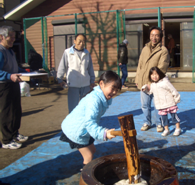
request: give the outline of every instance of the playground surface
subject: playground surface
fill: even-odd
[[[21,126],[19,132],[24,135],[29,136],[29,140],[27,142],[23,143],[23,147],[17,150],[10,150],[1,148],[1,142],[0,145],[0,170],[4,168],[18,159],[25,155],[39,146],[44,142],[51,138],[61,131],[61,123],[62,121],[68,113],[67,100],[67,91],[59,88],[55,88],[51,89],[42,88],[41,90],[37,89],[36,90],[32,89],[30,92],[32,97],[21,97],[22,110],[23,114],[22,115]],[[1,133],[0,136],[1,139]]]
[[[65,184],[70,185],[75,185],[79,184],[80,172],[79,170],[82,164],[82,158],[80,154],[77,150],[71,150],[68,143],[59,141],[60,133],[60,126],[61,122],[67,114],[65,106],[67,103],[66,96],[66,91],[56,91],[54,95],[48,100],[48,104],[38,108],[28,110],[28,107],[23,107],[24,113],[23,117],[25,118],[25,114],[31,114],[32,118],[37,121],[35,123],[38,128],[41,121],[48,122],[45,128],[45,132],[40,134],[42,137],[40,146],[36,147],[32,144],[36,143],[34,138],[37,137],[37,143],[39,140],[39,134],[33,135],[34,130],[30,129],[30,125],[25,125],[21,127],[21,133],[31,136],[29,141],[25,144],[23,148],[16,151],[10,150],[6,150],[0,149],[0,153],[4,154],[3,159],[10,155],[14,155],[21,150],[27,147],[32,147],[32,151],[12,162],[8,166],[1,168],[0,175],[0,181],[14,185],[35,185],[50,185],[57,184],[61,185]],[[178,174],[180,185],[190,185],[195,184],[195,127],[194,129],[195,121],[195,92],[180,92],[181,96],[181,101],[178,105],[179,108],[178,115],[181,121],[182,134],[178,137],[174,137],[172,134],[174,130],[174,125],[170,124],[171,135],[164,137],[156,131],[156,127],[155,125],[149,130],[145,132],[139,131],[143,123],[143,115],[140,102],[140,92],[126,91],[113,99],[113,103],[106,112],[99,124],[108,128],[114,128],[120,131],[120,126],[117,117],[122,115],[133,114],[134,121],[137,132],[137,141],[140,154],[141,153],[165,159],[176,167]],[[111,154],[124,153],[123,141],[122,137],[117,137],[106,142],[99,141],[95,141],[96,151],[94,158],[96,158]],[[50,109],[52,107],[57,109],[60,113],[57,117],[51,112],[49,116],[44,114],[44,109]],[[41,101],[37,102],[35,95],[30,98],[34,98],[34,108]],[[40,114],[42,114],[42,120],[36,120],[36,114]],[[23,133],[25,127],[29,127],[29,133]],[[22,124],[27,123],[27,120],[23,120]],[[44,100],[44,91],[41,95]],[[1,156],[1,160],[3,163],[2,154]],[[59,124],[54,124],[55,122],[59,122]]]

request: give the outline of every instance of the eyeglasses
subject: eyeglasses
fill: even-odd
[[[156,35],[152,34],[149,36],[153,38],[155,37],[156,38],[160,38],[160,35]]]
[[[85,44],[85,41],[83,40],[78,40],[78,44],[83,43],[81,44]]]

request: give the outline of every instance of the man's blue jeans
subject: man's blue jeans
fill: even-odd
[[[122,72],[122,76],[121,81],[122,81],[122,85],[124,85],[125,82],[127,77],[127,65],[125,64],[124,64],[120,65],[120,67]]]
[[[140,96],[141,94],[141,102],[142,106],[141,107],[145,117],[144,122],[145,123],[146,123],[150,126],[152,125],[151,116],[151,105],[153,97],[152,93],[151,95],[149,95],[146,93],[142,91],[141,90]],[[154,106],[155,115],[154,113],[155,119],[154,118],[156,126],[160,125],[161,127],[162,123],[161,125],[161,120],[159,114],[158,115],[158,111]]]

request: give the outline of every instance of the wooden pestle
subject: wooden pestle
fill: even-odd
[[[111,131],[110,134],[116,136],[123,136],[121,130],[117,131],[113,130],[115,131]],[[131,130],[133,131],[127,131],[128,135],[131,136],[135,136],[136,134],[136,130]]]
[[[140,171],[141,169],[140,160],[139,156],[137,143],[136,138],[136,132],[133,117],[133,115],[128,115],[124,116],[118,117],[119,123],[120,121],[121,131],[115,131],[113,134],[114,136],[115,132],[118,136],[120,133],[120,132],[122,133],[124,145],[126,156],[127,162],[128,176],[129,180],[129,184],[135,183],[136,184],[140,182]]]
[[[121,130],[117,131],[113,130],[115,131],[111,131],[110,134],[116,136],[122,136],[122,134]]]

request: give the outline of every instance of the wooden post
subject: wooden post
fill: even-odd
[[[119,123],[120,121],[121,130],[123,137],[125,151],[126,155],[127,163],[128,174],[129,182],[130,184],[134,183],[136,184],[140,182],[140,172],[141,168],[140,164],[140,160],[139,156],[137,143],[136,138],[136,132],[134,123],[133,119],[133,115],[128,115],[124,116],[118,117]]]

